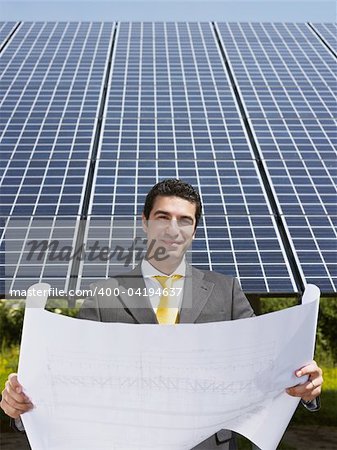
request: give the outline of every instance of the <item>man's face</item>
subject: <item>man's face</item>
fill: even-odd
[[[153,245],[150,257],[159,248],[164,248],[166,251],[165,256],[167,255],[171,261],[180,261],[186,252],[195,236],[195,230],[196,218],[195,220],[196,205],[186,200],[179,197],[173,197],[157,196],[155,200],[148,221],[143,214],[142,220],[144,232],[147,234],[148,246]]]

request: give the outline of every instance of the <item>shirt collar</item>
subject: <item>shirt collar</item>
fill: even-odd
[[[147,261],[148,260],[143,259],[141,265],[141,269],[143,277],[144,278],[151,278],[154,276],[158,275],[163,276],[167,276],[167,275],[159,271]],[[181,262],[171,275],[174,273],[175,274],[185,277],[186,271],[186,262],[184,257]]]

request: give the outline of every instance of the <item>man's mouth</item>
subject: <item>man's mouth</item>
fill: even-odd
[[[179,246],[181,243],[182,242],[171,240],[162,240],[163,243],[167,246]]]

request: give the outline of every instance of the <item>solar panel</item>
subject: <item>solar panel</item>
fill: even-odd
[[[336,60],[322,44],[315,34],[304,24],[233,24],[219,23],[217,26],[222,39],[222,44],[230,61],[236,81],[244,103],[248,117],[264,119],[283,118],[288,120],[300,117],[305,118],[329,119],[335,118],[337,105],[335,91],[337,79],[336,70]]]
[[[0,46],[3,45],[14,29],[17,24],[17,23],[12,21],[10,22],[1,22],[0,20]]]
[[[22,23],[1,55],[2,72],[0,104],[2,131],[0,138],[2,151],[0,191],[2,200],[1,215],[10,217],[3,223],[6,233],[1,236],[2,245],[6,250],[6,269],[1,270],[2,280],[6,279],[12,289],[24,284],[27,276],[31,283],[42,279],[56,283],[54,277],[58,277],[58,286],[65,286],[68,282],[66,275],[72,262],[64,262],[55,269],[55,264],[43,259],[34,265],[25,261],[26,242],[29,236],[45,226],[50,231],[48,239],[52,240],[54,235],[60,232],[63,239],[72,242],[76,231],[76,224],[81,211],[87,180],[93,141],[110,46],[114,24],[104,23]],[[17,240],[13,239],[13,231],[18,234]]]
[[[314,118],[310,119],[294,119],[288,120],[280,119],[274,120],[260,119],[256,120],[252,117],[251,122],[255,138],[258,142],[262,157],[265,159],[279,159],[294,160],[317,161],[335,161],[337,156],[336,139],[336,120],[332,119],[318,120]]]
[[[2,179],[4,190],[7,186],[11,195],[37,195],[39,191],[27,187],[29,186],[40,186],[43,195],[43,182],[52,185],[79,185],[79,179],[84,178],[84,172],[80,169],[86,166],[89,157],[101,89],[101,83],[105,68],[105,59],[109,44],[111,27],[98,25],[81,24],[29,24],[25,23],[18,31],[1,58],[4,69],[2,77],[1,116],[3,131],[1,135],[2,149],[2,157],[8,161],[5,170],[6,179]],[[31,214],[38,206],[31,198],[31,209],[16,211],[16,202],[6,213],[12,212],[17,215]],[[55,208],[48,213],[46,209],[39,214],[48,215],[55,213]],[[68,181],[66,176],[68,171],[73,178]],[[44,193],[60,193],[56,189]],[[26,184],[27,190],[20,191]],[[25,203],[23,196],[19,203]],[[50,202],[56,206],[58,201]],[[75,166],[79,170],[75,174]],[[74,209],[73,214],[79,212]]]
[[[0,97],[1,119],[3,130],[1,135],[3,155],[6,159],[87,159],[89,155],[105,70],[107,54],[111,37],[112,24],[67,23],[25,23],[19,29],[1,57],[3,69],[1,80],[2,89]]]
[[[11,297],[22,297],[19,292],[38,282],[47,282],[54,288],[61,290],[67,290],[69,286],[69,279],[72,260],[66,259],[67,247],[73,247],[79,223],[79,219],[75,217],[65,217],[10,217],[0,219],[1,226],[0,231],[0,244],[1,254],[6,256],[0,260],[0,285],[2,294],[12,291]],[[67,294],[61,294],[52,296],[61,297]]]
[[[4,172],[3,182],[1,186],[2,208],[2,215],[14,216],[18,217],[25,216],[44,216],[65,215],[75,216],[80,213],[81,203],[89,161],[85,160],[36,159],[26,160],[15,159],[9,160]]]
[[[312,283],[318,285],[322,292],[332,293],[336,291],[337,280],[336,265],[336,247],[337,225],[336,216],[303,215],[302,217],[288,215],[283,217],[290,232],[292,237],[292,241],[299,259],[303,272],[308,283]]]
[[[108,231],[113,225],[110,216],[130,220],[130,236],[136,236],[136,219],[141,213],[146,193],[158,180],[171,177],[181,178],[197,187],[203,199],[205,217],[200,225],[192,250],[192,261],[195,266],[205,269],[212,269],[237,276],[246,292],[295,291],[296,287],[281,247],[279,235],[269,207],[250,145],[248,141],[212,29],[211,24],[135,24],[121,23],[118,32],[103,129],[89,211],[88,233],[94,243],[96,229],[99,234],[104,227],[96,223],[107,221],[105,238],[111,249],[113,242]],[[82,264],[82,285],[85,286],[96,277],[106,277],[122,270],[109,262],[95,267],[90,261]]]
[[[282,220],[287,230],[301,270],[306,281],[316,284],[325,292],[336,291],[336,274],[332,262],[332,254],[337,248],[335,221],[337,215],[336,200],[337,189],[336,176],[336,95],[332,88],[337,81],[335,67],[336,61],[309,27],[304,24],[218,24],[225,50],[230,61],[259,151],[278,205]],[[321,250],[330,241],[330,249]],[[313,220],[316,224],[314,230],[310,225]],[[319,219],[325,225],[319,226]]]
[[[0,285],[18,289],[39,281],[46,281],[59,288],[87,288],[90,282],[130,268],[112,259],[87,258],[79,263],[50,257],[52,250],[41,258],[28,256],[32,243],[38,237],[48,244],[58,238],[65,253],[68,248],[85,243],[88,250],[96,241],[111,248],[119,241],[125,247],[142,234],[140,216],[146,194],[153,184],[164,178],[178,177],[193,184],[200,191],[205,210],[189,256],[195,266],[237,276],[246,293],[295,293],[300,287],[296,266],[303,281],[316,283],[326,294],[336,290],[336,272],[333,253],[336,234],[336,60],[331,49],[335,24],[266,24],[154,23],[48,23],[10,24],[0,22],[0,39],[15,31],[1,53],[2,73],[0,98],[1,116],[1,193],[0,246],[7,260],[0,259]]]
[[[324,41],[324,42],[330,46],[330,48],[337,52],[337,24],[335,23],[313,23],[312,26],[315,31],[319,34]]]

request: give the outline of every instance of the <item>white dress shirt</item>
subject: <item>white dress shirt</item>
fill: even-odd
[[[155,276],[169,276],[159,271],[146,260],[144,258],[141,265],[141,270],[150,301],[155,313],[157,312],[157,308],[159,304],[161,295],[162,295],[163,288],[159,281],[152,277]],[[175,298],[177,302],[180,311],[183,296],[184,282],[186,271],[186,262],[184,258],[179,265],[174,271],[171,275],[180,275],[183,277],[174,282],[173,288],[182,288],[173,291],[175,294]],[[155,295],[150,295],[151,291],[149,291],[150,287],[154,294]]]

